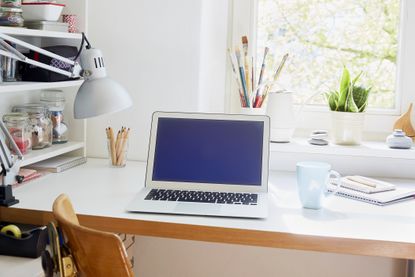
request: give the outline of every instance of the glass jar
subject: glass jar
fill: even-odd
[[[18,81],[18,76],[17,64],[17,60],[6,56],[1,56],[1,62],[2,76],[2,80],[5,82],[13,82]],[[6,42],[12,47],[16,48],[15,44],[10,43]]]
[[[14,8],[19,8],[19,10],[22,6],[22,0],[1,0],[1,7]]]
[[[62,144],[68,142],[68,136],[69,130],[67,125],[64,121],[64,115],[65,101],[64,92],[57,90],[48,90],[42,92],[40,100],[44,104],[49,108],[51,121],[53,126],[53,144]]]
[[[51,146],[52,144],[52,125],[51,121],[49,117],[49,112],[47,107],[41,104],[26,104],[22,105],[14,106],[12,110],[14,112],[24,112],[28,114],[29,118],[32,135],[32,149],[36,150]]]
[[[23,27],[24,23],[24,19],[22,15],[22,10],[21,8],[17,8],[1,7],[0,10],[0,26],[19,27]]]
[[[27,154],[31,149],[31,137],[32,135],[30,126],[29,117],[27,113],[8,113],[3,116],[3,121],[20,151],[24,154]],[[11,145],[10,141],[6,139],[6,143],[11,151],[15,153]]]

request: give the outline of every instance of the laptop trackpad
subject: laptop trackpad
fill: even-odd
[[[213,213],[214,214],[219,213],[221,209],[220,205],[209,204],[203,205],[205,204],[185,203],[177,203],[177,204],[174,209],[175,212],[180,213],[195,213],[199,214],[200,213],[205,214],[209,214]]]

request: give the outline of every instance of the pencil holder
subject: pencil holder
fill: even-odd
[[[241,114],[250,115],[265,115],[266,113],[266,107],[257,108],[245,107],[240,107],[240,112]]]
[[[112,143],[111,140],[107,140],[108,151],[109,157],[109,161],[110,167],[119,168],[125,167],[126,163],[128,150],[129,146],[129,142],[128,139],[122,139],[118,144]]]

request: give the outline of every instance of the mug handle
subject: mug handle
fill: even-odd
[[[341,176],[338,172],[334,170],[330,170],[329,175],[329,180],[331,176],[334,176],[336,179],[337,180],[333,183],[336,187],[336,189],[330,192],[328,195],[329,196],[336,194],[340,187],[341,181]]]

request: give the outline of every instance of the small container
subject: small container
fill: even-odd
[[[58,21],[61,14],[65,5],[56,3],[46,2],[32,2],[28,3],[24,2],[22,7],[23,11],[23,17],[28,21]]]
[[[15,8],[1,7],[0,10],[0,26],[17,27],[23,27],[24,23],[24,19],[22,15],[22,9],[20,8]]]
[[[13,82],[18,81],[17,66],[17,60],[5,56],[1,56],[0,59],[1,57],[2,80],[5,82]],[[16,47],[16,45],[14,44],[10,44],[11,46]]]
[[[45,91],[41,93],[41,102],[47,106],[49,110],[50,114],[50,118],[52,122],[53,144],[62,144],[68,141],[69,134],[69,130],[67,125],[64,121],[64,115],[65,101],[64,92],[57,90],[48,90],[50,91]]]
[[[26,154],[30,151],[32,147],[31,142],[31,137],[32,135],[30,126],[29,117],[27,113],[8,113],[3,116],[3,121],[8,129],[10,133],[22,154]],[[14,153],[13,149],[10,142],[6,140],[6,143],[11,151]]]
[[[22,105],[14,106],[12,110],[14,112],[24,112],[28,114],[29,118],[32,135],[32,149],[36,150],[43,149],[52,145],[52,123],[49,116],[49,111],[47,107],[41,104],[26,104]]]
[[[395,129],[393,133],[387,137],[386,144],[387,142],[388,147],[395,149],[410,149],[412,146],[413,142],[411,138],[407,136],[405,132],[404,132],[400,129]]]
[[[116,145],[115,142],[111,143],[111,140],[107,140],[108,151],[109,155],[109,161],[110,167],[119,168],[125,167],[127,159],[128,148],[129,146],[128,138],[126,139],[121,139],[119,145]]]
[[[1,0],[1,7],[14,8],[16,8],[21,9],[22,5],[22,1],[20,0]]]

